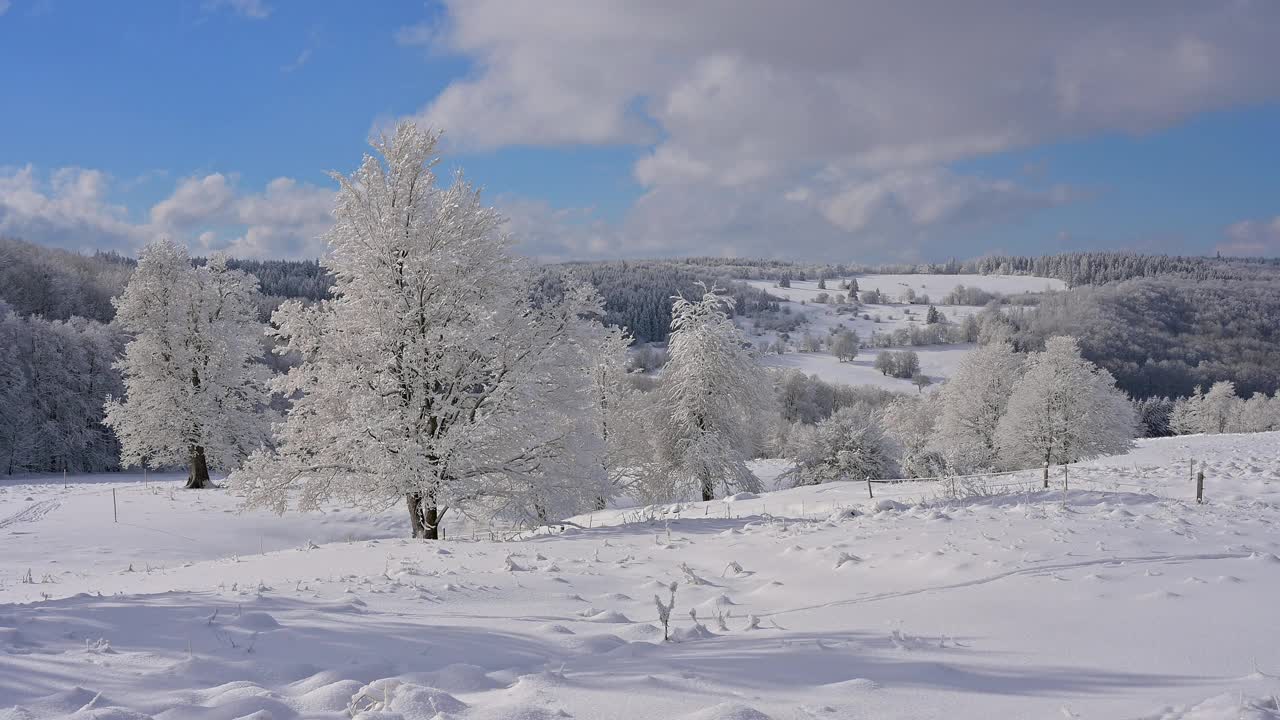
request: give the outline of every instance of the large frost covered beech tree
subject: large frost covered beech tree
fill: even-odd
[[[668,362],[665,367],[657,401],[658,420],[654,429],[658,472],[674,493],[688,492],[690,482],[705,501],[714,499],[718,485],[727,493],[760,490],[758,480],[747,467],[756,437],[753,431],[758,419],[778,411],[771,381],[747,350],[748,344],[728,314],[733,310],[733,299],[703,286],[704,294],[699,299],[674,298]]]
[[[587,317],[602,313],[599,297],[587,286],[572,286],[554,298],[536,297],[534,274],[511,255],[501,218],[460,175],[445,189],[435,176],[437,136],[404,122],[391,138],[380,137],[353,176],[333,175],[340,185],[324,266],[334,275],[332,298],[315,305],[287,302],[272,317],[281,352],[298,352],[302,362],[279,381],[280,391],[297,397],[285,421],[276,427],[276,447],[255,454],[231,479],[250,503],[283,511],[292,501],[307,510],[330,498],[371,508],[405,502],[414,537],[435,539],[450,507],[531,521],[586,509],[610,494],[601,438],[590,411],[598,402],[590,372],[611,366],[606,354],[621,352],[621,342]]]
[[[120,297],[114,300],[117,320],[133,335],[117,365],[124,378],[125,398],[107,400],[105,422],[120,440],[122,465],[189,466],[188,489],[209,486],[209,469],[229,470],[268,440],[268,370],[253,359],[259,355],[263,325],[256,319],[258,287],[254,276],[228,268],[224,257],[213,257],[205,266],[193,267],[185,247],[164,238],[150,243],[141,253],[138,265]]]
[[[1075,338],[1065,337],[1050,338],[1044,351],[1032,354],[1026,361],[1026,370],[1014,385],[1006,410],[996,429],[996,438],[1001,459],[1011,468],[1034,467],[1045,463],[1066,464],[1098,456],[1123,453],[1131,447],[1138,423],[1132,403],[1116,386],[1111,374],[1082,358]]]

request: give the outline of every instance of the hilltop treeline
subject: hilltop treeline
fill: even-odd
[[[556,273],[566,270],[573,276],[592,285],[598,290],[605,302],[604,323],[628,328],[637,342],[661,342],[666,340],[671,322],[672,298],[679,295],[689,298],[701,296],[703,291],[697,283],[716,284],[735,300],[735,314],[754,315],[764,311],[778,311],[779,299],[736,279],[723,268],[714,268],[669,261],[611,261],[546,267],[545,272]]]
[[[1083,356],[1111,372],[1120,387],[1136,397],[1177,397],[1191,395],[1197,386],[1206,388],[1220,381],[1233,381],[1240,394],[1271,393],[1280,388],[1280,281],[1197,279],[1175,275],[1155,278],[1141,278],[1100,286],[1086,286],[1046,295],[1037,307],[1009,309],[999,315],[1011,325],[1015,346],[1028,351],[1039,349],[1053,335],[1077,336]]]

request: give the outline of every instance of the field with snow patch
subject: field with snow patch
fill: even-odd
[[[840,292],[838,278],[827,280],[828,290],[818,290],[816,281],[793,281],[790,288],[776,287],[774,281],[746,281],[751,285],[785,300],[784,304],[791,312],[804,315],[809,322],[791,334],[793,343],[807,332],[823,338],[838,325],[854,330],[865,343],[873,332],[892,333],[895,329],[924,325],[927,304],[908,305],[901,300],[909,287],[919,298],[927,295],[950,322],[957,323],[981,311],[983,307],[940,305],[942,298],[960,285],[1006,295],[1062,290],[1066,284],[1059,280],[1032,276],[986,275],[869,274],[856,276],[860,291],[879,290],[888,302],[862,305],[856,314],[837,314],[835,305],[815,303],[815,297],[824,292],[832,297]],[[871,385],[898,391],[916,391],[910,380],[888,377],[873,368],[880,349],[864,348],[853,362],[841,363],[827,351],[813,353],[763,354],[762,361],[766,366],[800,370],[830,382],[854,385]],[[907,347],[919,355],[921,372],[936,383],[951,377],[962,357],[973,348],[972,344]],[[758,345],[765,346],[777,337],[773,332],[754,333],[749,320],[745,327]],[[863,319],[863,313],[874,319]]]
[[[410,542],[396,513],[238,514],[230,493],[173,491],[175,477],[156,478],[151,488],[101,477],[0,483],[0,718],[288,719],[293,718],[680,718],[706,720],[829,718],[1145,718],[1213,720],[1280,717],[1273,696],[1280,692],[1280,634],[1273,603],[1280,587],[1280,433],[1143,440],[1133,453],[1072,467],[1066,489],[1056,469],[1050,491],[1040,490],[1038,472],[991,478],[989,496],[946,501],[938,484],[875,485],[838,483],[705,503],[603,511],[511,542],[472,541],[459,524],[445,543]],[[653,598],[678,581],[672,627],[676,642],[663,643]],[[1188,460],[1205,460],[1207,504],[1193,503]],[[766,462],[757,469],[768,480],[783,468]],[[111,488],[116,490],[120,522],[112,522]]]

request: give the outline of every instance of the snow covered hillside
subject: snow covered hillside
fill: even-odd
[[[839,289],[840,278],[828,279],[826,291],[818,289],[818,280],[802,281],[792,280],[790,288],[780,288],[772,281],[747,281],[752,285],[785,300],[783,304],[790,312],[803,315],[808,322],[792,334],[793,341],[806,332],[824,339],[837,326],[855,331],[865,344],[873,332],[887,333],[925,324],[927,304],[907,304],[902,300],[909,289],[918,298],[928,297],[951,324],[957,324],[982,310],[980,305],[940,305],[943,298],[960,286],[1006,295],[1062,290],[1066,285],[1060,280],[1030,276],[998,275],[909,275],[869,274],[856,276],[859,291],[879,291],[884,302],[861,304],[856,313],[838,312],[835,305],[815,302],[821,293],[831,297],[848,291]],[[872,385],[898,391],[915,391],[910,380],[886,376],[874,368],[875,359],[882,350],[867,347],[852,362],[841,362],[827,350],[812,352],[764,353],[761,362],[771,367],[798,369],[827,381],[852,385]],[[975,346],[969,343],[908,347],[919,356],[921,372],[935,382],[950,378],[963,355]],[[753,340],[763,347],[775,341],[777,333],[767,331],[758,333]]]
[[[875,485],[840,483],[671,507],[605,511],[515,542],[472,541],[460,525],[442,542],[405,541],[401,516],[335,511],[304,515],[235,514],[235,499],[224,491],[176,491],[172,476],[141,485],[98,477],[0,483],[0,659],[0,718],[288,719],[293,718],[681,718],[707,720],[778,718],[1278,718],[1280,645],[1272,601],[1280,589],[1280,433],[1184,437],[1144,441],[1131,453],[1070,468],[1067,489],[1057,468],[1046,492],[1036,472],[990,478],[986,495],[948,502],[938,484]],[[668,600],[674,580],[673,643],[664,643],[653,596]],[[1207,504],[1194,504],[1189,460],[1205,471]],[[757,465],[768,486],[779,465]],[[114,488],[120,522],[111,519]]]

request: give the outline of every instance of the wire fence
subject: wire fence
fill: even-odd
[[[1206,463],[1184,458],[1167,464],[1122,466],[1059,465],[1046,468],[912,478],[853,479],[823,484],[822,489],[838,496],[831,499],[792,499],[779,495],[765,495],[743,500],[729,499],[705,502],[678,502],[587,514],[585,523],[566,521],[535,527],[528,524],[493,522],[487,524],[472,522],[442,529],[442,540],[509,542],[574,527],[589,529],[699,518],[736,520],[749,518],[821,520],[854,509],[864,511],[868,504],[883,500],[935,503],[990,496],[1023,494],[1043,501],[1045,493],[1061,492],[1065,502],[1071,490],[1135,493],[1179,501],[1203,501]],[[122,520],[121,508],[127,508],[129,497],[144,494],[179,497],[182,480],[169,476],[155,481],[144,476],[140,482],[112,483],[110,487],[89,490],[75,484],[64,484],[65,491],[78,497],[108,495],[114,523],[194,542],[198,541],[180,533],[131,522],[127,512]],[[865,486],[866,497],[859,496]]]
[[[623,511],[611,511],[588,516],[586,527],[607,527],[698,518],[745,519],[758,516],[767,519],[822,520],[850,510],[862,511],[882,500],[939,503],[1002,495],[1025,495],[1028,500],[1053,500],[1056,493],[1069,502],[1071,491],[1125,492],[1169,500],[1203,502],[1206,464],[1192,459],[1180,459],[1167,464],[1122,466],[1061,465],[1044,468],[916,478],[852,479],[824,484],[825,488],[837,491],[840,497],[828,500],[818,499],[797,500],[775,495],[743,501],[719,501],[654,505]],[[539,530],[514,529],[513,538],[521,538],[537,534]],[[867,496],[858,498],[864,487]]]

